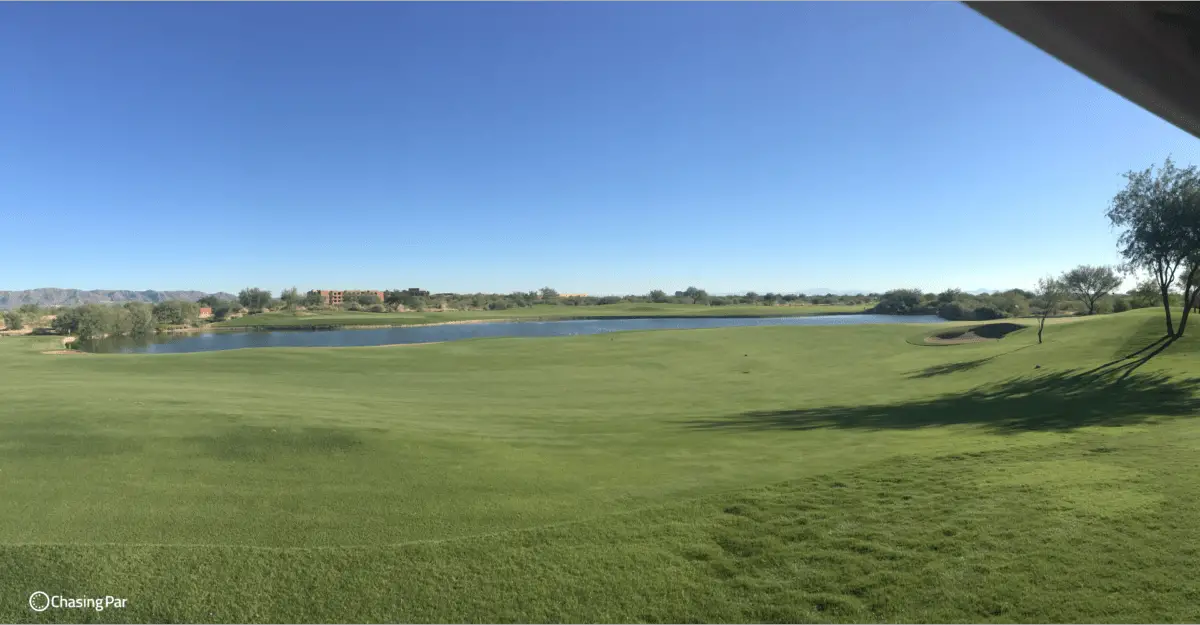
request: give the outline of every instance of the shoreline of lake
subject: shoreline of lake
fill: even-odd
[[[811,325],[862,325],[891,323],[912,324],[938,323],[945,320],[935,316],[924,317],[856,314],[828,314],[830,315],[754,316],[618,316],[591,318],[464,320],[372,328],[362,326],[322,329],[312,327],[271,329],[261,327],[239,328],[237,332],[219,331],[151,335],[138,337],[116,337],[79,343],[78,348],[93,353],[189,353],[263,347],[360,347],[454,341],[480,338],[577,336],[619,332]]]
[[[705,315],[683,314],[641,315],[547,315],[523,317],[510,317],[490,319],[475,319],[406,323],[364,324],[318,324],[223,326],[206,326],[190,328],[178,328],[166,330],[159,333],[185,333],[232,331],[314,331],[370,329],[406,328],[452,325],[465,325],[499,323],[578,321],[678,319],[772,319],[867,315],[878,314],[865,311],[850,312],[838,311],[810,314],[722,314]]]

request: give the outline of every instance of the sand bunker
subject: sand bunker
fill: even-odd
[[[1013,332],[1026,328],[1028,326],[1012,323],[995,323],[966,328],[959,328],[932,335],[925,339],[925,343],[936,344],[959,344],[998,340]]]

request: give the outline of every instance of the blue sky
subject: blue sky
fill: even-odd
[[[0,290],[45,287],[228,290],[244,287],[387,288],[506,292],[550,285],[564,292],[613,293],[702,286],[713,292],[752,290],[1028,287],[1040,276],[1082,263],[1113,263],[1115,237],[1102,214],[1126,170],[1146,167],[1172,153],[1178,162],[1200,164],[1200,143],[958,4],[910,3],[728,3],[0,4],[0,213],[9,223],[0,233],[6,260]]]

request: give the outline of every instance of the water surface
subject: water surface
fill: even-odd
[[[723,317],[609,319],[580,319],[553,321],[492,322],[469,324],[396,327],[377,329],[236,331],[220,331],[190,334],[162,334],[139,337],[118,337],[78,343],[81,350],[102,353],[187,353],[261,347],[353,347],[450,341],[490,337],[539,337],[585,335],[634,330],[694,329],[750,326],[815,325],[848,325],[894,323],[928,323],[945,321],[937,316],[904,316],[861,314],[761,318]]]

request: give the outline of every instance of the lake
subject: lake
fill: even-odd
[[[865,324],[898,323],[919,324],[945,321],[938,316],[905,316],[861,314],[763,318],[730,317],[585,319],[550,321],[492,322],[465,324],[410,326],[370,329],[243,331],[221,331],[187,334],[161,334],[139,337],[117,337],[77,343],[80,350],[98,353],[188,353],[263,347],[354,347],[439,342],[492,337],[544,337],[586,335],[625,331],[694,329],[757,326],[858,325]]]

